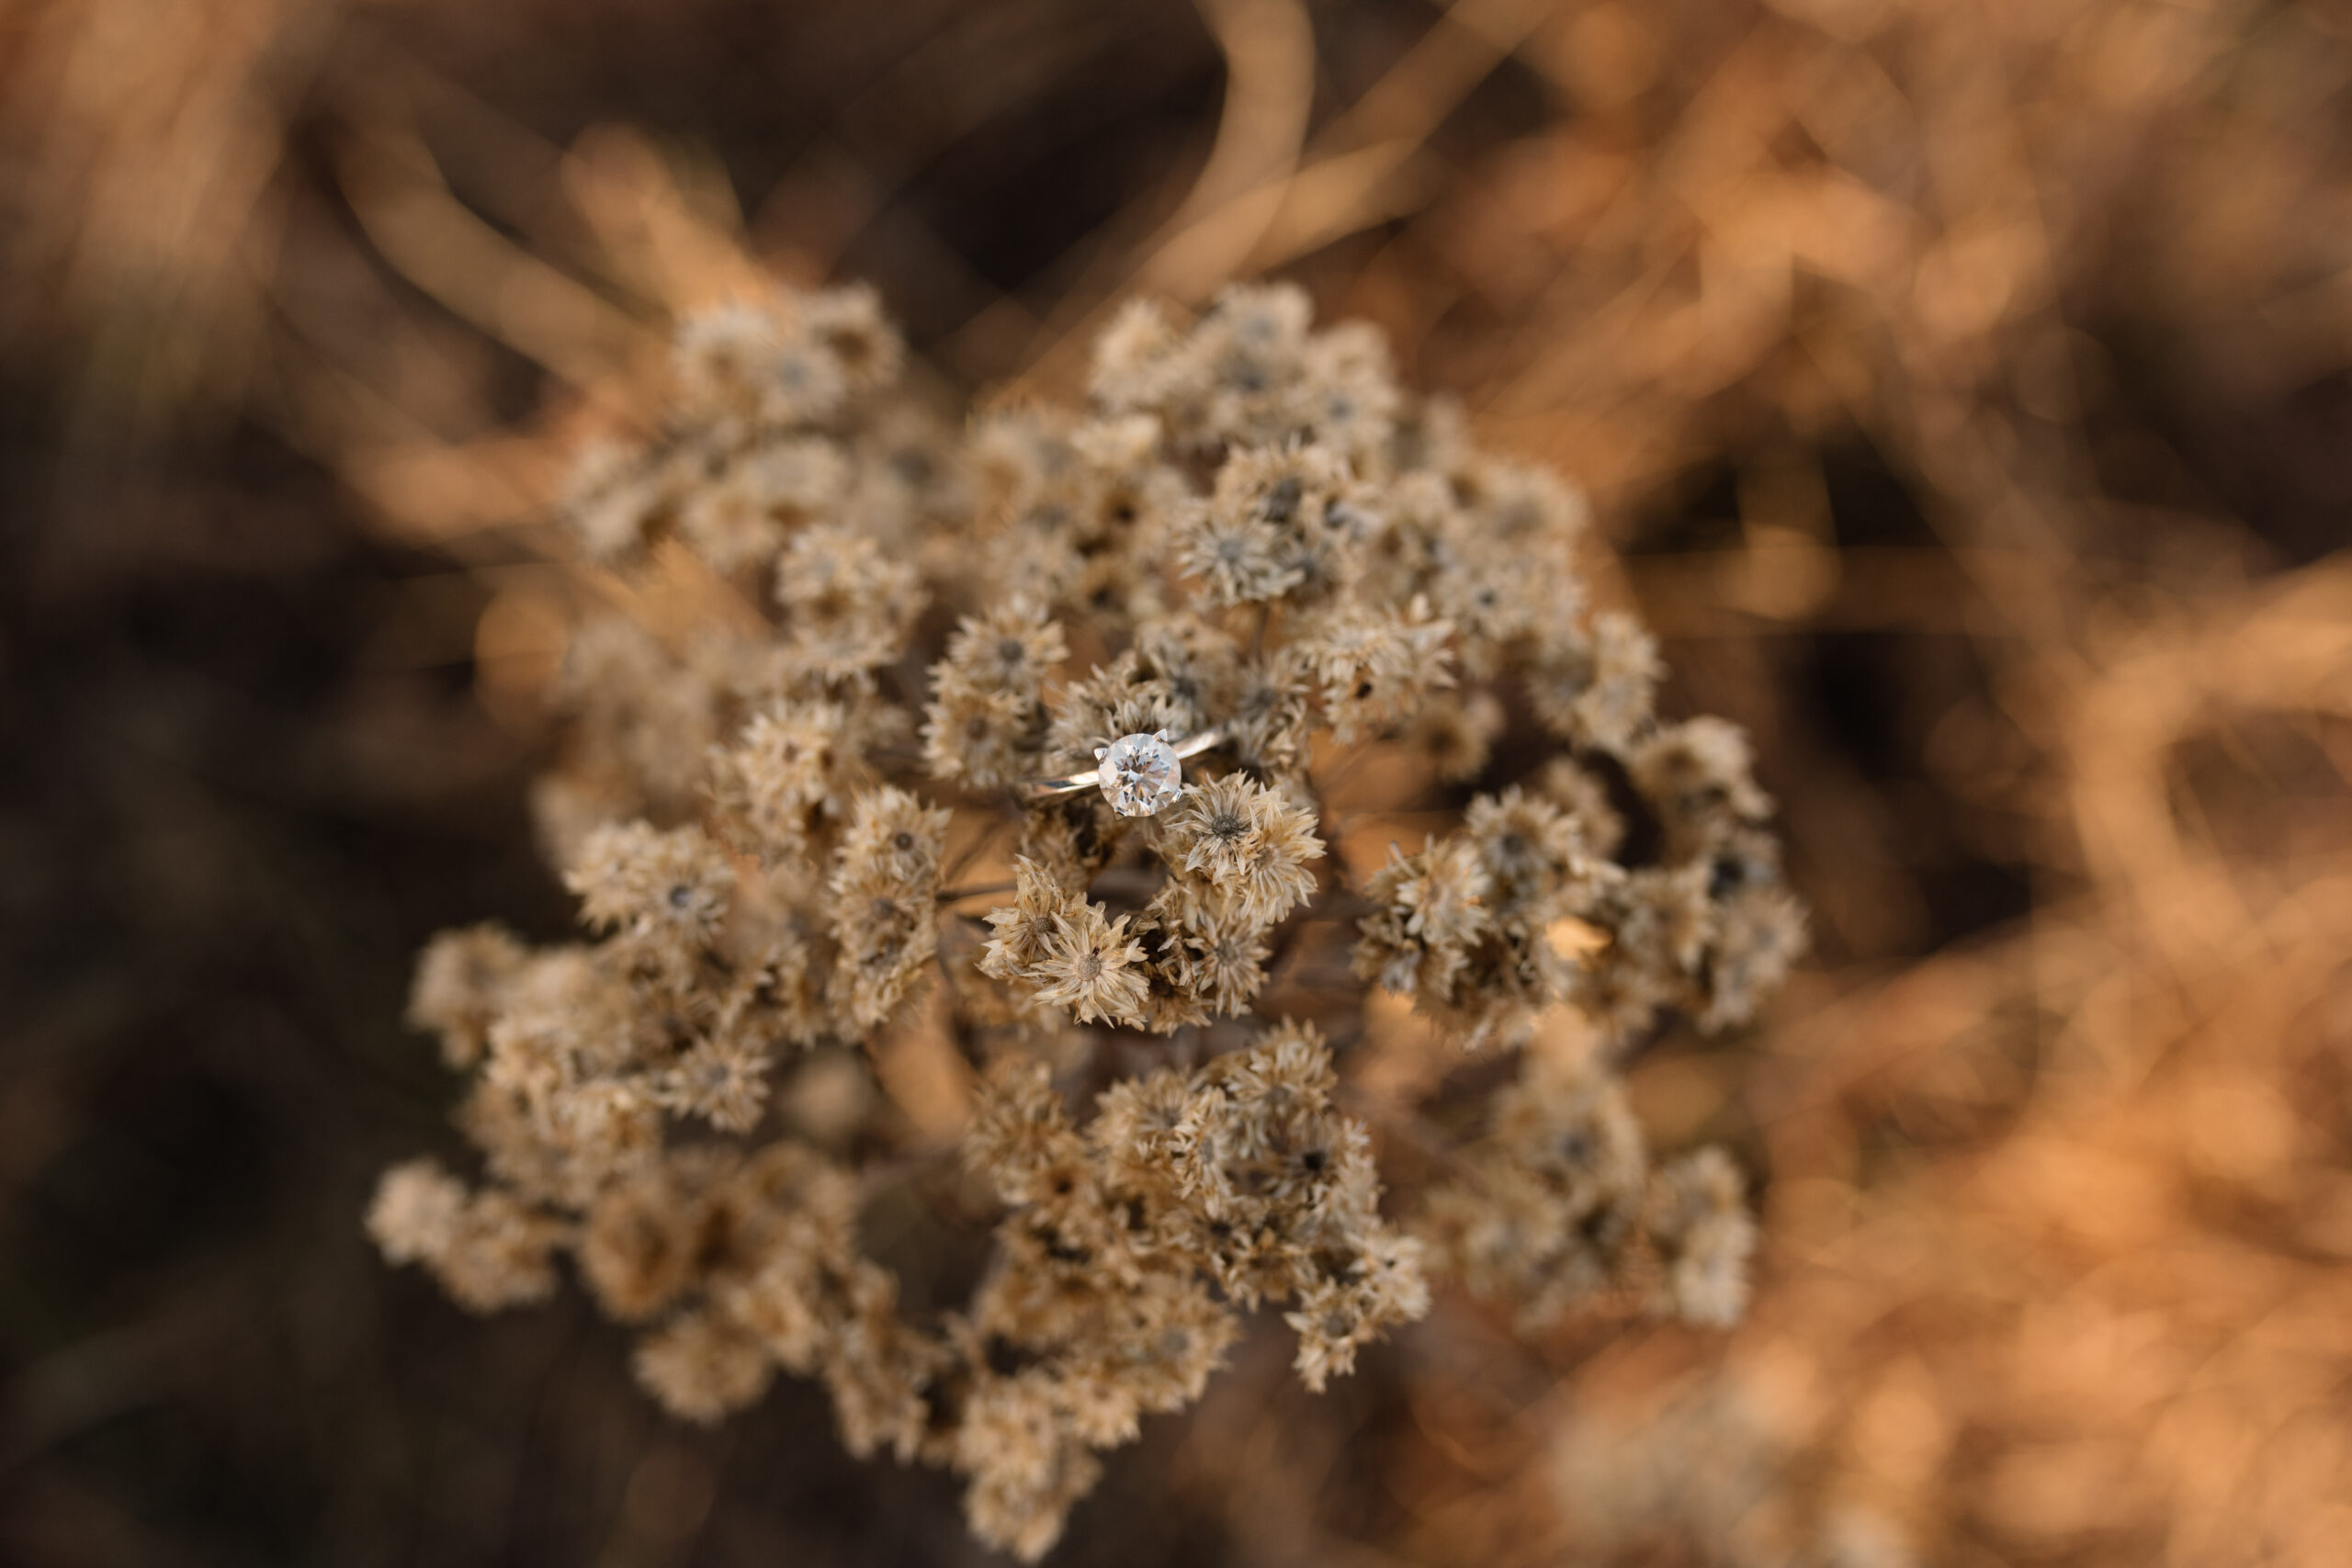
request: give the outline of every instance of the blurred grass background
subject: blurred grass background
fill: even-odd
[[[945,398],[1012,383],[1067,392],[1103,302],[1135,288],[1198,299],[1227,277],[1272,272],[1389,331],[1408,379],[1461,395],[1489,444],[1554,461],[1591,487],[1606,544],[1595,573],[1666,636],[1677,711],[1720,711],[1750,728],[1816,920],[1815,958],[1755,1032],[1719,1042],[1670,1032],[1634,1068],[1637,1100],[1659,1144],[1729,1138],[1755,1173],[1767,1231],[1753,1321],[1728,1338],[1609,1322],[1529,1346],[1459,1300],[1323,1402],[1288,1389],[1279,1347],[1253,1341],[1193,1421],[1157,1421],[1075,1517],[1063,1563],[2336,1564],[2352,1535],[2352,9],[2267,0],[1168,0],[752,4],[742,0],[8,0],[0,26],[0,1559],[30,1563],[921,1563],[971,1561],[946,1479],[851,1464],[806,1388],[709,1434],[666,1423],[628,1386],[621,1339],[578,1303],[478,1322],[367,1251],[356,1218],[384,1159],[439,1145],[451,1084],[399,1020],[411,955],[435,928],[496,915],[548,937],[568,919],[522,810],[556,623],[546,503],[573,432],[639,396],[671,317],[758,273],[876,282]]]

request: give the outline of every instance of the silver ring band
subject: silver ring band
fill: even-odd
[[[1102,770],[1099,767],[1072,774],[1033,781],[1022,786],[1021,795],[1026,802],[1038,803],[1069,796],[1102,786]],[[1223,742],[1226,738],[1222,726],[1212,726],[1182,739],[1166,741],[1175,759],[1180,761],[1195,757]],[[1098,758],[1107,749],[1098,749]]]

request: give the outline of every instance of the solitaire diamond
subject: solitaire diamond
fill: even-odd
[[[1151,816],[1176,800],[1182,792],[1180,762],[1163,733],[1136,733],[1121,737],[1097,753],[1100,788],[1118,814],[1132,817]]]

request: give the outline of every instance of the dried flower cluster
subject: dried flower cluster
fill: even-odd
[[[1736,1317],[1752,1235],[1736,1168],[1712,1149],[1651,1168],[1610,1063],[1668,1007],[1712,1028],[1747,1019],[1802,940],[1741,736],[1719,721],[1659,722],[1656,647],[1628,616],[1585,613],[1570,562],[1584,509],[1548,472],[1477,454],[1449,406],[1403,397],[1370,330],[1312,331],[1303,294],[1236,288],[1191,323],[1134,305],[1100,339],[1087,412],[1004,407],[953,432],[900,389],[901,345],[869,292],[843,289],[720,310],[679,333],[671,417],[645,440],[587,453],[565,511],[602,613],[582,617],[563,672],[564,744],[536,806],[592,939],[535,951],[493,926],[444,935],[424,955],[413,1010],[471,1083],[458,1119],[485,1161],[477,1185],[422,1160],[387,1173],[368,1221],[388,1258],[425,1266],[480,1311],[546,1297],[563,1256],[614,1319],[642,1325],[640,1381],[678,1416],[709,1421],[757,1400],[777,1369],[823,1381],[851,1449],[955,1468],[978,1536],[1034,1561],[1142,1416],[1193,1402],[1252,1308],[1278,1304],[1309,1388],[1351,1370],[1359,1348],[1426,1313],[1433,1269],[1514,1305],[1530,1326],[1621,1288],[1695,1322]],[[1590,1020],[1581,1054],[1533,1049],[1448,1179],[1383,1215],[1372,1125],[1431,1125],[1344,1082],[1374,987],[1406,997],[1454,1055],[1542,1040],[1547,1018]],[[917,1306],[865,1232],[877,1193],[944,1146],[882,1095],[820,1092],[925,1040],[963,1095],[962,1168],[993,1249],[976,1291],[948,1307]],[[1121,735],[1219,733],[1159,817],[1124,818],[1095,793],[1024,805],[1023,782],[1082,770]],[[1333,815],[1338,779],[1369,756],[1403,761],[1415,783],[1379,810],[1436,804],[1453,826],[1358,873]]]

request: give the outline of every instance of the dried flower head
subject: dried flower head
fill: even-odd
[[[1279,286],[1231,288],[1192,321],[1149,302],[1127,306],[1099,340],[1088,411],[999,407],[956,433],[899,384],[905,351],[870,289],[779,295],[725,306],[680,327],[673,403],[655,440],[583,456],[564,513],[605,590],[575,632],[559,686],[556,763],[534,796],[586,929],[582,942],[537,951],[492,925],[439,937],[420,962],[410,1016],[471,1079],[458,1122],[481,1156],[474,1184],[427,1159],[387,1171],[366,1223],[388,1259],[429,1269],[463,1305],[484,1311],[544,1298],[565,1254],[602,1310],[637,1331],[637,1378],[675,1416],[709,1423],[760,1399],[779,1371],[823,1385],[848,1449],[952,1469],[979,1539],[1033,1561],[1143,1421],[1193,1404],[1259,1307],[1280,1316],[1308,1389],[1349,1373],[1450,1276],[1536,1325],[1612,1301],[1713,1324],[1737,1315],[1753,1235],[1736,1168],[1713,1149],[1652,1165],[1611,1063],[1668,1008],[1710,1029],[1748,1018],[1802,943],[1742,736],[1719,721],[1657,717],[1657,650],[1630,616],[1589,613],[1575,565],[1583,503],[1553,475],[1476,453],[1457,409],[1408,398],[1368,327],[1315,329],[1304,293]],[[1374,987],[1398,993],[1456,1049],[1530,1046],[1466,1144],[1407,1101],[1362,1121],[1354,1070]],[[956,1150],[993,1210],[939,1218],[986,1228],[989,1261],[966,1300],[917,1314],[859,1233],[866,1200]],[[1204,739],[1155,818],[1121,817],[1097,794],[1033,797],[1026,784],[1091,768],[1099,747],[1156,733]],[[1380,1156],[1401,1133],[1444,1179],[1385,1191]],[[1402,817],[1427,832],[1415,854],[1374,838]],[[1590,1048],[1564,1055],[1555,1024],[1574,1012]]]

